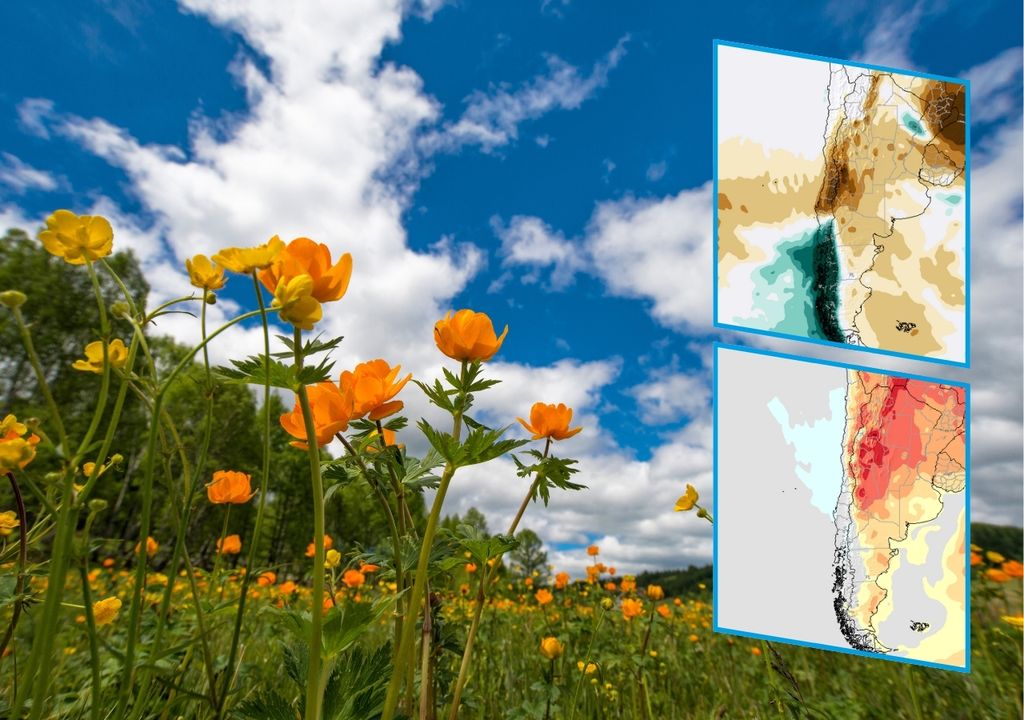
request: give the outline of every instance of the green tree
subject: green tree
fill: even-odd
[[[529,529],[523,529],[515,536],[519,543],[517,547],[509,553],[510,564],[513,571],[525,576],[534,576],[542,584],[547,582],[550,577],[547,552],[543,550],[543,541],[535,532]]]

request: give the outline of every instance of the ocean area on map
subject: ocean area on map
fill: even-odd
[[[753,306],[760,316],[763,327],[780,333],[836,342],[844,342],[845,337],[839,323],[840,309],[839,281],[840,271],[833,221],[829,219],[821,222],[811,221],[810,225],[794,234],[779,239],[774,248],[774,257],[751,273],[753,288]]]
[[[779,425],[786,443],[793,448],[796,475],[811,493],[810,504],[831,520],[842,488],[843,469],[842,462],[842,445],[846,421],[846,386],[833,389],[828,396],[828,416],[799,420],[779,397],[773,397],[766,406]]]

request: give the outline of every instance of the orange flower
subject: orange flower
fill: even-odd
[[[396,382],[401,366],[397,365],[393,368],[382,358],[358,364],[354,371],[342,371],[339,381],[339,386],[342,393],[351,397],[353,419],[369,413],[369,419],[375,421],[400,411],[404,405],[402,401],[393,399],[412,377],[411,373],[401,380]]]
[[[359,572],[366,574],[375,572],[379,570],[379,566],[372,564],[364,564],[359,568]]]
[[[586,551],[588,555],[593,557],[599,555],[599,549],[597,545],[592,545],[587,547]]]
[[[1009,574],[998,568],[990,568],[985,571],[986,577],[993,582],[1002,583],[1007,582],[1011,579]]]
[[[466,563],[465,568],[466,572],[468,573],[472,573],[476,572],[477,568],[477,564],[469,562],[471,563]]]
[[[523,418],[516,418],[531,435],[534,440],[549,438],[553,440],[565,440],[575,435],[581,431],[583,427],[569,428],[573,413],[572,409],[561,403],[557,405],[538,402],[531,407],[529,424]]]
[[[605,590],[609,592],[613,592],[615,591],[617,587],[614,582],[610,582],[605,583],[604,588]]]
[[[146,554],[150,557],[156,554],[159,548],[159,544],[150,535],[146,539]],[[140,544],[136,543],[133,551],[137,554],[140,549]]]
[[[561,572],[555,575],[555,588],[560,590],[565,588],[568,584],[570,577],[567,572]]]
[[[113,558],[107,557],[102,562],[102,566],[105,568],[110,568],[114,566],[115,562]]]
[[[529,578],[525,578],[524,583],[527,587],[532,587],[533,583],[533,579],[528,577]]]
[[[352,271],[352,256],[348,253],[343,254],[337,264],[332,265],[331,250],[325,245],[304,237],[300,237],[291,241],[277,256],[273,263],[259,274],[259,279],[270,292],[274,293],[282,280],[289,280],[304,274],[310,276],[313,284],[312,296],[321,303],[340,300],[347,291]]]
[[[484,313],[480,313],[467,309],[461,309],[454,314],[450,312],[435,324],[434,337],[436,345],[446,356],[459,361],[488,361],[499,351],[508,331],[507,325],[500,336],[496,336],[491,319]]]
[[[755,646],[751,648],[751,650],[752,654],[757,657],[761,656],[762,652],[760,648],[756,646]]]
[[[1020,578],[1024,577],[1024,566],[1020,561],[1012,560],[1008,560],[1002,564],[1001,568],[1010,578]]]
[[[277,579],[276,573],[272,571],[265,571],[258,576],[257,580],[257,584],[262,587],[266,587],[274,585]]]
[[[365,582],[365,577],[363,573],[354,569],[349,569],[343,574],[342,581],[348,588],[357,588],[362,586]]]
[[[971,553],[970,566],[976,566],[982,564],[983,560],[980,554],[972,551]]]
[[[664,592],[662,586],[652,584],[647,586],[646,590],[646,594],[648,598],[655,601],[660,600],[664,598]]]
[[[614,566],[607,568],[608,575],[615,576],[616,574],[616,568]]]
[[[536,592],[535,597],[539,605],[543,606],[553,601],[553,596],[551,592],[544,587]]]
[[[540,652],[542,656],[549,660],[554,660],[560,657],[564,651],[564,645],[555,637],[548,637],[542,639],[540,646]]]
[[[346,430],[352,417],[352,406],[351,397],[344,395],[334,383],[322,382],[308,387],[307,391],[312,413],[316,439],[318,446],[324,446],[331,441],[336,433]],[[307,436],[300,404],[297,399],[293,411],[280,416],[280,423],[283,429],[298,440],[290,442],[292,446],[302,449],[306,449]]]
[[[217,541],[217,552],[221,554],[230,555],[238,555],[241,551],[241,542],[239,534],[231,534]]]
[[[290,595],[296,592],[298,588],[295,582],[289,580],[281,584],[278,589],[280,594],[285,595]]]
[[[630,592],[636,589],[636,582],[634,577],[628,575],[624,576],[621,582],[621,590],[623,593]]]
[[[209,501],[214,504],[244,504],[253,497],[255,493],[251,488],[251,476],[243,472],[224,470],[214,471],[212,482],[207,485],[207,493]]]
[[[325,534],[324,537],[324,547],[325,551],[331,549],[333,546],[333,541],[330,536]],[[315,542],[311,542],[307,547],[306,554],[307,557],[313,557],[315,554]]]
[[[643,605],[641,601],[633,598],[627,598],[622,601],[621,608],[624,619],[628,621],[643,614]]]
[[[671,609],[665,604],[659,604],[656,609],[659,615],[665,619],[668,619],[671,615]]]

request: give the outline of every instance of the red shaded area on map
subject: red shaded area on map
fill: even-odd
[[[865,372],[856,372],[859,408],[855,416],[856,427],[848,428],[846,446],[849,477],[855,481],[853,496],[858,509],[864,510],[891,492],[895,492],[907,478],[932,475],[936,468],[936,451],[941,450],[929,442],[931,435],[952,432],[954,436],[962,436],[965,407],[963,388],[924,381]],[[935,417],[942,417],[944,427],[935,427]]]

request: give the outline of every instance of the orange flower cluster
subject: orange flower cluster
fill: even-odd
[[[307,391],[312,412],[317,446],[327,445],[337,433],[345,431],[351,421],[366,416],[375,421],[389,416],[401,410],[404,406],[403,401],[393,399],[405,386],[411,378],[411,373],[399,380],[400,364],[392,367],[382,358],[358,364],[353,371],[342,371],[337,384],[327,381],[310,386]],[[285,431],[297,439],[290,444],[304,450],[308,441],[300,403],[297,400],[292,412],[281,415],[280,422]],[[389,437],[385,431],[385,442]]]

